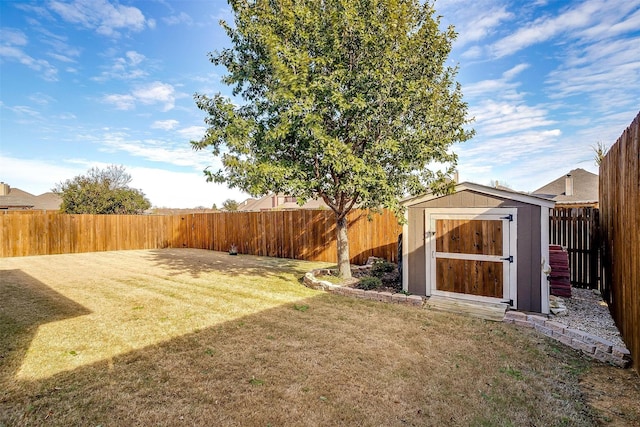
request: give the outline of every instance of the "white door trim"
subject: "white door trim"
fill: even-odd
[[[511,300],[513,309],[517,309],[517,208],[432,208],[425,210],[425,247],[427,278],[426,290],[427,295],[438,295],[456,298],[489,302],[503,302]],[[436,258],[464,259],[486,261],[504,261],[503,276],[503,298],[497,298],[442,291],[436,290],[436,279],[435,262]],[[503,220],[503,254],[498,256],[436,252],[435,225],[436,219],[487,220]],[[509,256],[513,256],[513,263],[506,260]]]

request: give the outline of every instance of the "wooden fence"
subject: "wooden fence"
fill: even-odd
[[[0,213],[0,257],[6,257],[137,249],[182,248],[196,248],[227,251],[233,243],[237,246],[239,253],[297,259],[334,262],[338,261],[335,240],[335,218],[333,212],[326,210],[297,210],[289,211],[213,213],[160,216],[116,215],[72,215],[53,213],[32,213],[28,215],[15,212]],[[348,216],[351,263],[363,264],[369,256],[383,257],[393,262],[397,260],[397,241],[401,229],[392,213],[385,210],[382,214],[372,214],[369,222],[366,211],[354,211]]]
[[[604,283],[612,314],[627,346],[631,352],[636,371],[640,366],[640,148],[640,112],[632,123],[610,149],[601,163],[599,172],[600,198],[600,218],[603,246]]]
[[[549,229],[550,237],[549,243],[567,248],[569,260],[571,285],[576,287],[592,289],[600,289],[600,275],[599,248],[600,244],[599,229],[599,212],[597,208],[587,207],[562,207],[550,209],[550,225]]]

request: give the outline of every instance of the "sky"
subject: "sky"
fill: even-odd
[[[220,162],[206,151],[193,152],[189,142],[205,135],[204,113],[195,106],[194,93],[231,95],[231,90],[220,81],[226,70],[209,63],[208,53],[231,46],[218,21],[234,19],[227,2],[195,0],[52,0],[48,1],[0,0],[0,181],[37,195],[49,191],[58,183],[84,173],[90,168],[123,165],[132,177],[131,187],[141,189],[155,207],[186,208],[220,206],[226,199],[243,200],[249,195],[219,184],[207,183],[202,172],[208,165],[217,170]],[[453,25],[458,34],[447,64],[459,67],[458,77],[476,134],[472,140],[455,145],[460,179],[486,185],[496,180],[518,191],[532,191],[578,167],[597,173],[592,147],[599,143],[612,145],[640,111],[640,0],[438,0],[435,5],[442,26]]]

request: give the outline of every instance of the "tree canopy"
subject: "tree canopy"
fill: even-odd
[[[238,211],[239,205],[239,203],[232,199],[228,199],[223,202],[222,207],[223,210],[232,212],[233,211]]]
[[[455,82],[456,68],[445,65],[455,33],[452,27],[441,30],[432,3],[415,0],[229,0],[235,16],[234,25],[221,21],[233,46],[210,54],[210,61],[229,70],[222,82],[233,87],[233,95],[242,101],[232,100],[219,93],[210,97],[204,94],[195,94],[197,106],[208,114],[205,120],[208,127],[203,139],[191,143],[195,149],[209,149],[223,161],[221,170],[205,170],[208,179],[242,189],[255,196],[271,192],[295,195],[300,204],[313,197],[321,197],[336,215],[340,272],[348,277],[348,240],[346,236],[346,214],[355,207],[376,209],[386,207],[401,213],[400,198],[430,190],[445,192],[457,158],[451,150],[452,144],[470,139],[472,131],[465,129],[467,106],[463,101],[460,86]]]
[[[84,175],[79,175],[71,179],[57,184],[52,191],[61,196],[62,202],[60,210],[65,213],[82,214],[139,214],[152,206],[141,190],[131,188],[127,186],[131,181],[131,177],[122,166],[111,165],[104,169],[92,168]]]

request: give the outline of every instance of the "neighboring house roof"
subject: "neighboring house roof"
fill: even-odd
[[[8,194],[4,195],[0,195],[0,209],[32,209],[35,204],[35,196],[34,196],[19,189],[11,188]]]
[[[455,184],[455,192],[458,192],[466,190],[474,191],[480,193],[518,201],[525,203],[552,208],[555,203],[547,198],[541,197],[538,195],[522,193],[509,189],[505,190],[498,188],[467,182]],[[405,206],[410,206],[441,197],[445,197],[448,195],[435,195],[431,193],[421,195],[407,198],[402,200],[401,204]]]
[[[560,204],[569,203],[573,204],[588,203],[597,203],[599,199],[598,189],[599,187],[599,179],[597,175],[580,168],[573,170],[551,182],[536,190],[532,194],[553,200]]]
[[[10,188],[7,184],[1,183],[3,186],[3,192],[4,194],[0,195],[0,209],[5,210],[59,210],[62,201],[60,197],[53,193],[49,192],[37,196],[17,188]]]
[[[59,210],[62,201],[61,197],[52,192],[48,192],[40,195],[36,196],[37,202],[34,209],[53,210]]]
[[[254,210],[254,208],[260,201],[260,199],[249,198],[243,201],[244,202],[239,203],[238,208],[239,211],[250,211]],[[255,209],[258,210],[260,209]]]
[[[248,199],[240,203],[238,207],[238,211],[254,211],[277,210],[311,209],[320,209],[327,208],[327,205],[321,199],[313,199],[309,200],[302,206],[298,205],[295,197],[282,195],[283,194],[271,194],[258,199]]]

